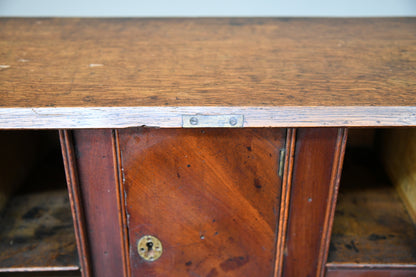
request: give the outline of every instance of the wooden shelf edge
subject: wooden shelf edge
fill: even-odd
[[[394,264],[396,263],[388,264],[371,264],[343,263],[327,263],[326,266],[327,270],[330,269],[360,269],[366,269],[364,268],[371,269],[415,269],[416,271],[416,264],[398,264],[400,263]]]
[[[165,128],[177,128],[182,127],[182,116],[199,114],[210,115],[228,114],[243,115],[244,119],[243,127],[370,127],[416,126],[416,106],[272,106],[249,106],[245,107],[209,106],[153,107],[51,107],[29,108],[0,108],[0,129],[75,129],[98,128],[122,128],[143,126]]]
[[[380,265],[370,264],[366,265],[362,264],[358,267],[357,264],[342,265],[344,264],[327,264],[326,269],[325,276],[330,277],[354,277],[371,276],[388,277],[392,276],[401,277],[408,277],[415,276],[416,270],[416,265],[397,265],[399,264]]]
[[[9,272],[49,272],[68,271],[76,271],[80,270],[80,266],[61,266],[57,267],[53,266],[51,267],[23,267],[15,268],[11,267],[7,268],[0,268],[0,273]]]

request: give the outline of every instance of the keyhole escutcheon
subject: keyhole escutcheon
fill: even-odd
[[[151,235],[146,235],[141,238],[140,239],[137,244],[138,254],[139,252],[140,257],[147,261],[151,261],[152,262],[156,260],[161,256],[163,251],[162,244],[159,239]]]

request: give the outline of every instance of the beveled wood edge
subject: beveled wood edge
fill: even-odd
[[[388,264],[371,264],[343,263],[338,263],[332,262],[326,264],[326,270],[335,270],[340,269],[349,270],[358,269],[356,270],[363,269],[415,269],[416,271],[416,264],[403,264],[399,263],[395,264],[394,263]]]
[[[338,131],[338,135],[335,154],[331,176],[330,190],[329,192],[328,199],[327,208],[325,216],[325,222],[323,227],[321,243],[319,255],[318,260],[317,272],[316,276],[324,276],[325,272],[325,267],[328,254],[332,230],[332,227],[334,218],[339,186],[342,170],[348,133],[348,129],[344,128],[340,128]]]
[[[118,130],[113,130],[113,137],[112,137],[114,161],[114,169],[116,174],[117,188],[117,196],[119,211],[119,223],[121,227],[120,230],[120,236],[123,240],[121,243],[123,253],[122,258],[123,258],[124,272],[124,276],[131,277],[130,269],[129,248],[129,243],[127,217],[127,211],[125,205],[124,183],[124,179],[123,168],[121,162],[121,153],[119,139],[119,135]]]
[[[289,209],[290,199],[290,195],[292,176],[294,156],[295,151],[296,133],[296,129],[289,128],[287,130],[285,152],[284,169],[282,179],[282,183],[281,196],[279,217],[278,228],[278,232],[276,246],[276,251],[274,269],[274,277],[278,277],[282,275],[282,271],[284,250],[286,238],[286,232],[288,220]]]
[[[67,182],[68,192],[73,220],[73,222],[80,264],[82,277],[87,277],[92,276],[90,265],[90,258],[88,250],[88,245],[86,232],[85,219],[82,204],[80,200],[81,196],[79,185],[79,181],[76,166],[75,152],[74,152],[71,132],[67,130],[59,130],[59,134],[64,165]]]
[[[122,128],[144,126],[166,128],[177,128],[182,126],[182,115],[202,114],[206,115],[233,114],[244,116],[244,127],[361,127],[416,126],[416,106],[305,106],[243,107],[231,107],[190,106],[186,107],[54,107],[32,108],[0,108],[0,129],[73,129],[96,128]]]
[[[80,266],[52,266],[50,267],[44,266],[40,267],[24,267],[14,268],[12,267],[0,268],[0,273],[11,272],[9,273],[16,272],[50,272],[69,271],[75,271],[80,270]]]

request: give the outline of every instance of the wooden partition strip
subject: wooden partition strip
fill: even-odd
[[[364,266],[365,267],[331,267],[327,267],[325,276],[328,277],[393,277],[391,276],[398,277],[412,277],[416,276],[416,267],[407,267],[402,265],[394,266],[396,265],[375,266],[373,265],[368,267]]]
[[[76,167],[75,156],[72,139],[72,134],[67,130],[60,130],[59,134],[67,182],[70,203],[75,233],[82,277],[87,277],[91,276],[90,257],[88,250],[88,246],[85,223],[85,219],[83,209],[83,205],[81,199],[81,195]]]
[[[128,236],[128,222],[126,209],[125,205],[126,201],[126,197],[124,193],[125,190],[124,185],[124,176],[123,169],[121,166],[121,153],[119,139],[119,134],[118,130],[114,130],[114,148],[116,160],[115,166],[115,170],[117,173],[117,178],[118,186],[119,190],[117,194],[118,198],[119,206],[120,222],[120,226],[123,226],[120,230],[120,234],[123,239],[122,247],[123,253],[124,275],[130,277],[131,275],[130,268],[129,249],[130,242]]]
[[[295,156],[293,172],[286,245],[283,266],[283,276],[320,276],[323,262],[318,259],[324,259],[325,248],[327,244],[321,242],[328,239],[328,226],[330,217],[328,213],[334,202],[330,197],[334,197],[337,186],[338,176],[340,170],[333,167],[339,168],[342,151],[345,145],[345,134],[344,129],[332,128],[303,128],[297,130]]]
[[[282,269],[284,250],[286,237],[286,233],[289,209],[292,174],[295,147],[296,129],[289,128],[287,131],[284,163],[284,167],[282,179],[282,187],[280,208],[279,223],[277,240],[276,245],[276,252],[274,274],[275,277],[282,275]]]
[[[81,199],[84,210],[86,222],[86,232],[90,248],[92,273],[95,276],[105,277],[122,276],[126,274],[126,263],[124,255],[124,240],[123,231],[120,223],[122,222],[119,189],[118,184],[118,174],[116,170],[116,165],[117,160],[115,148],[114,133],[111,129],[98,129],[94,130],[77,130],[73,131],[74,143],[76,150],[76,161],[80,183]]]
[[[336,150],[334,154],[334,162],[332,168],[332,173],[328,198],[328,203],[325,216],[325,221],[324,225],[321,239],[321,243],[318,261],[318,266],[317,275],[322,276],[324,275],[325,268],[325,264],[327,259],[329,247],[331,236],[332,227],[334,219],[336,205],[339,188],[339,186],[344,158],[348,132],[348,129],[338,129],[338,137],[337,141]]]

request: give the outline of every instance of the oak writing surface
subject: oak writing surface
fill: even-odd
[[[175,114],[175,108],[184,109],[177,113],[193,113],[192,106],[202,113],[209,113],[205,109],[218,107],[248,109],[247,114],[258,114],[258,108],[272,109],[272,113],[282,110],[294,116],[305,108],[329,107],[329,111],[319,112],[322,118],[304,117],[303,126],[312,121],[315,127],[325,118],[337,116],[338,107],[347,108],[346,122],[326,123],[326,125],[348,126],[359,125],[351,114],[367,115],[374,114],[383,119],[390,115],[382,109],[366,112],[370,107],[406,107],[398,112],[412,118],[409,123],[399,125],[413,125],[416,99],[415,63],[416,43],[416,18],[354,19],[223,18],[153,19],[12,19],[2,18],[0,22],[0,104],[3,118],[12,113],[25,119],[41,120],[40,114],[46,113],[48,118],[64,113],[81,113],[81,123],[97,108],[108,117],[116,116],[108,108],[131,108],[120,112],[124,115],[135,111],[141,117],[147,115],[145,108],[162,109],[148,115],[154,117],[163,112]],[[135,122],[123,123],[113,120],[96,127],[118,127],[135,126]],[[178,124],[168,125],[165,114],[159,122],[136,122],[144,125],[155,124],[161,127],[179,127]],[[271,115],[260,110],[262,120],[271,121],[267,126],[284,126],[273,119],[266,119]],[[64,107],[82,109],[77,112],[62,110]],[[368,125],[384,125],[373,120]],[[56,122],[55,127],[71,127]],[[286,126],[290,125],[291,119],[286,119]],[[396,115],[392,116],[397,120],[402,120]],[[295,107],[287,112],[286,107]]]

